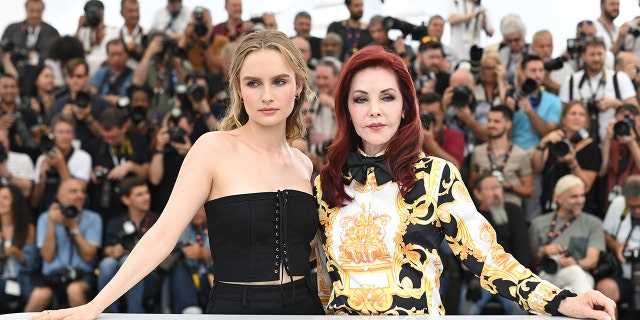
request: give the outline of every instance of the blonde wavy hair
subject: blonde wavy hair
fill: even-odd
[[[305,135],[305,129],[302,117],[301,108],[311,93],[309,86],[308,73],[306,63],[301,53],[283,32],[272,30],[265,30],[251,33],[245,36],[238,46],[231,62],[229,74],[230,92],[230,104],[227,110],[227,113],[220,126],[220,130],[224,131],[228,131],[236,129],[246,124],[249,118],[240,95],[240,71],[247,56],[251,53],[266,49],[278,51],[282,56],[287,65],[292,69],[295,75],[296,86],[302,88],[300,94],[295,100],[293,109],[286,121],[286,139],[290,143],[294,140],[301,138]]]

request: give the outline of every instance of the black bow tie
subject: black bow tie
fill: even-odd
[[[388,169],[384,159],[384,156],[370,157],[365,156],[357,152],[349,152],[347,162],[348,169],[351,174],[352,178],[362,184],[366,184],[367,172],[367,168],[373,167],[377,185],[382,185],[392,180],[392,177]]]

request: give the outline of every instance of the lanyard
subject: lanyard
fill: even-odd
[[[27,26],[26,30],[27,32],[26,43],[26,47],[30,49],[34,48],[37,42],[39,34],[41,30],[41,26],[37,25],[36,27],[32,28]]]
[[[613,34],[602,21],[599,17],[597,20],[597,22],[602,26],[604,31],[605,31],[611,42],[612,43],[616,40],[613,38]],[[614,26],[614,32],[615,30],[615,24]]]
[[[578,92],[580,92],[581,100],[585,100],[580,91],[580,90],[583,86],[585,82],[588,82],[589,91],[590,91],[592,100],[596,100],[596,98],[600,89],[604,90],[606,83],[606,74],[604,70],[602,71],[602,75],[594,92],[593,87],[593,86],[590,79],[585,71],[581,80],[578,87]]]
[[[562,234],[572,223],[576,218],[576,216],[575,215],[570,218],[558,231],[554,232],[555,229],[557,225],[557,213],[555,213],[550,225],[550,227],[548,235],[547,244],[551,243],[551,242]]]
[[[502,161],[499,165],[501,173],[504,169],[505,168],[513,148],[513,144],[512,142],[509,148],[506,152]],[[490,142],[487,147],[487,155],[492,166],[492,168],[495,163],[495,160],[498,160],[493,158],[493,152]]]

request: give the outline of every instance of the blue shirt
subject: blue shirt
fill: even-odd
[[[56,252],[54,259],[49,262],[43,260],[42,275],[50,275],[56,271],[70,266],[88,272],[93,272],[94,264],[85,262],[80,255],[77,247],[71,240],[63,224],[55,224]],[[91,210],[83,209],[78,218],[78,226],[82,234],[87,241],[99,247],[102,245],[102,220],[99,214]],[[48,211],[44,211],[37,220],[37,243],[38,249],[42,247],[45,239],[48,221]]]
[[[111,92],[109,84],[110,80],[106,78],[110,76],[110,67],[103,67],[98,70],[91,79],[89,85],[98,89],[98,95],[105,95],[109,94],[112,95],[127,96],[127,88],[131,85],[133,74],[134,72],[129,69],[129,74],[125,77],[120,86],[119,92]]]
[[[514,113],[513,126],[513,142],[518,146],[528,152],[534,147],[539,144],[541,138],[533,127],[529,118],[523,111],[519,110]],[[559,124],[561,115],[562,105],[560,99],[555,95],[542,90],[541,100],[538,106],[534,107],[534,109],[543,121]]]

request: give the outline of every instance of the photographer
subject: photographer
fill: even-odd
[[[153,32],[148,35],[146,50],[138,66],[134,71],[132,84],[138,86],[145,86],[153,92],[151,107],[148,112],[147,116],[153,125],[158,125],[166,113],[173,107],[174,103],[173,99],[178,85],[184,83],[187,75],[191,70],[190,64],[183,59],[183,51],[178,46],[176,41],[160,32]]]
[[[618,31],[618,35],[615,40],[611,48],[612,53],[617,54],[622,51],[630,52],[634,54],[640,59],[640,45],[638,45],[639,38],[640,34],[640,17],[636,17],[631,20],[624,23],[619,27]]]
[[[219,117],[222,117],[224,111],[220,109],[218,103],[222,102],[221,95],[225,93],[221,90],[211,98],[210,85],[208,75],[201,72],[192,72],[187,77],[185,85],[182,89],[187,92],[178,92],[178,98],[180,101],[180,109],[189,114],[189,123],[194,126],[190,131],[190,137],[192,141],[195,141],[204,133],[217,130],[219,123]],[[218,109],[213,107],[218,105]]]
[[[102,220],[97,213],[83,208],[85,201],[85,182],[75,179],[68,179],[61,183],[57,193],[57,202],[52,204],[47,211],[43,212],[38,219],[36,237],[38,247],[43,260],[42,271],[42,276],[34,280],[34,288],[25,308],[25,312],[40,312],[50,305],[55,293],[58,297],[58,301],[65,302],[71,307],[77,306],[87,303],[95,278],[94,273],[95,259],[102,242]]]
[[[127,258],[129,253],[144,234],[157,220],[159,215],[150,211],[151,195],[144,179],[137,177],[129,177],[120,182],[121,200],[127,208],[126,213],[110,219],[106,226],[103,247],[104,258],[99,262],[99,273],[97,277],[98,290],[102,290],[106,284],[110,281]],[[159,276],[156,272],[152,272],[123,295],[126,301],[126,313],[146,313],[143,304],[145,297],[154,297],[159,291]],[[110,312],[124,312],[119,305],[119,301],[117,301],[106,309]]]
[[[449,80],[449,86],[445,91],[443,98],[443,105],[447,108],[444,123],[450,128],[462,132],[466,142],[465,153],[465,158],[470,155],[475,146],[488,139],[488,133],[487,129],[488,115],[491,105],[485,101],[477,101],[473,95],[476,85],[474,78],[470,72],[462,69],[457,69],[451,76]]]
[[[89,189],[89,194],[92,200],[91,207],[102,214],[104,220],[109,220],[115,213],[124,211],[124,206],[118,194],[120,181],[129,176],[136,176],[146,179],[149,174],[149,147],[143,137],[133,132],[128,131],[128,125],[126,117],[120,110],[113,108],[106,109],[98,120],[102,127],[101,140],[93,143],[88,151],[92,157],[92,166],[91,181]]]
[[[121,9],[120,13],[124,20],[124,26],[120,27],[118,40],[119,38],[125,45],[125,49],[127,53],[127,59],[125,60],[128,67],[135,69],[144,52],[144,43],[143,45],[144,33],[142,28],[139,24],[140,18],[140,5],[138,0],[121,0]]]
[[[506,70],[505,82],[510,85],[514,85],[518,82],[516,77],[518,67],[525,57],[529,52],[529,44],[525,43],[526,29],[524,23],[518,15],[514,14],[509,14],[501,19],[501,25],[500,27],[503,38],[502,42],[504,45],[499,51]]]
[[[614,199],[606,214],[603,224],[607,249],[612,252],[621,264],[622,274],[614,274],[598,281],[595,288],[617,303],[632,302],[634,310],[640,310],[640,298],[633,288],[640,285],[638,275],[632,275],[632,270],[638,270],[639,264],[638,257],[632,258],[631,253],[640,249],[640,175],[635,174],[627,177],[622,186],[622,194]],[[635,269],[631,266],[635,264]]]
[[[133,74],[133,70],[127,66],[127,61],[129,57],[125,43],[120,39],[113,39],[108,42],[106,46],[108,59],[106,62],[107,66],[100,68],[90,80],[89,85],[91,93],[99,95],[113,106],[116,106],[121,96],[126,96],[127,89],[131,84]]]
[[[147,144],[151,142],[158,127],[158,125],[152,124],[147,117],[148,112],[151,107],[151,101],[153,94],[148,87],[138,86],[133,85],[128,88],[126,99],[121,99],[118,104],[118,108],[126,115],[129,123],[128,127],[128,131],[135,133],[142,136]]]
[[[99,69],[104,61],[107,60],[106,51],[106,45],[110,40],[119,38],[120,34],[118,28],[111,26],[105,26],[104,21],[104,4],[98,0],[90,0],[85,3],[84,8],[84,14],[79,19],[77,28],[74,36],[82,42],[85,53],[85,58],[88,64],[88,74],[91,76]]]
[[[345,0],[344,3],[349,12],[349,18],[345,20],[331,22],[327,29],[327,35],[331,32],[338,34],[342,40],[342,52],[341,57],[346,58],[342,61],[345,61],[355,52],[362,48],[358,45],[365,42],[365,44],[370,43],[372,39],[366,24],[360,21],[362,19],[364,8],[364,0]]]
[[[152,146],[152,155],[149,167],[149,180],[154,196],[152,200],[152,207],[154,211],[161,212],[167,202],[185,157],[192,146],[190,138],[193,128],[193,123],[189,114],[176,108],[169,114],[156,134]]]
[[[488,9],[481,5],[481,1],[477,0],[452,0],[449,6],[448,13],[448,20],[451,26],[451,46],[461,60],[469,60],[469,53],[472,45],[479,45],[480,41],[480,31],[484,31],[490,38],[494,32],[494,28],[492,24]]]
[[[362,43],[357,46],[362,47],[372,44],[379,45],[392,52],[394,52],[402,58],[408,68],[411,67],[413,59],[416,58],[412,48],[404,43],[404,39],[401,35],[395,40],[391,40],[388,35],[389,30],[388,25],[385,24],[385,17],[379,15],[375,15],[370,20],[368,28],[371,38],[373,41],[369,43]]]
[[[0,128],[0,177],[1,184],[7,185],[12,184],[20,189],[25,198],[29,198],[31,194],[35,172],[33,162],[28,154],[11,151],[10,145],[9,132],[7,129]]]
[[[594,280],[588,271],[596,267],[600,252],[605,251],[605,243],[601,219],[582,211],[585,201],[585,189],[583,180],[576,175],[568,174],[557,181],[553,188],[554,200],[558,205],[557,210],[537,217],[532,221],[529,231],[530,242],[533,253],[533,264],[539,267],[538,275],[543,279],[551,282],[562,288],[578,294],[591,290],[594,286]]]
[[[36,114],[31,108],[19,106],[16,102],[19,95],[19,91],[17,82],[15,78],[7,74],[0,76],[0,128],[9,130],[11,145],[13,151],[21,152],[31,154],[37,149],[36,139],[40,131],[38,127]]]
[[[32,220],[32,214],[26,199],[16,186],[2,184],[0,188],[0,196],[7,205],[0,206],[0,314],[15,312],[20,312],[29,296],[33,287],[32,278],[38,270],[40,258],[35,243],[35,230]]]
[[[464,149],[465,147],[464,138],[459,131],[451,129],[444,124],[444,112],[441,100],[441,96],[436,93],[421,94],[418,98],[421,121],[422,121],[423,149],[426,154],[441,158],[451,162],[458,168],[461,166],[464,160]]]
[[[449,85],[450,75],[445,66],[446,61],[444,55],[443,46],[441,42],[428,38],[426,41],[421,43],[418,49],[417,62],[417,76],[415,82],[415,86],[418,93],[425,93],[434,92],[442,96]]]
[[[560,90],[561,84],[567,76],[571,75],[574,71],[570,64],[565,62],[567,62],[568,57],[565,55],[551,59],[551,55],[553,52],[553,38],[552,33],[548,30],[539,30],[533,36],[530,49],[531,53],[539,56],[544,61],[544,71],[545,69],[542,85],[544,85],[546,91],[557,95]],[[519,82],[523,82],[524,78],[519,76]]]
[[[178,41],[178,46],[186,51],[185,59],[191,63],[194,71],[206,72],[208,74],[219,74],[228,72],[228,67],[221,56],[222,47],[229,42],[229,38],[222,35],[213,33],[212,28],[212,18],[210,9],[200,7],[196,7],[192,12],[190,21],[185,30],[184,36]]]
[[[169,284],[171,295],[171,309],[172,313],[193,314],[201,313],[208,300],[208,295],[211,289],[213,277],[212,270],[213,262],[209,248],[209,241],[208,230],[206,224],[206,213],[203,206],[196,213],[191,222],[185,229],[178,240],[179,253],[182,257],[171,271],[169,279]]]
[[[499,244],[503,247],[506,252],[512,252],[515,258],[526,267],[531,267],[531,250],[528,238],[520,235],[527,227],[521,207],[512,203],[505,201],[502,183],[494,176],[485,172],[478,176],[473,186],[473,194],[479,213],[483,215],[495,230]],[[463,284],[463,290],[461,290],[461,298],[460,309],[467,308],[467,312],[461,312],[461,314],[483,315],[483,309],[490,300],[497,300],[501,305],[505,315],[516,314],[516,308],[517,304],[499,295],[494,295],[480,287],[480,279],[467,272],[469,284]],[[470,282],[475,282],[477,290],[473,292],[474,285]]]
[[[3,61],[4,73],[9,73],[15,76],[19,81],[20,91],[24,94],[29,93],[33,82],[37,76],[36,72],[37,66],[43,63],[47,55],[47,49],[59,36],[58,31],[52,26],[42,20],[42,17],[45,6],[44,1],[40,0],[27,0],[25,3],[26,18],[24,21],[13,23],[6,27],[0,43]]]
[[[536,148],[532,151],[531,156],[533,171],[542,175],[542,193],[540,199],[543,213],[556,210],[554,199],[551,191],[558,180],[568,174],[573,174],[581,178],[584,183],[584,187],[588,200],[585,207],[585,211],[595,214],[599,212],[598,204],[595,195],[595,188],[592,188],[601,164],[601,155],[597,144],[594,139],[588,136],[588,112],[585,106],[579,101],[574,101],[563,108],[560,124],[561,129],[553,131],[543,137]]]
[[[624,104],[616,109],[615,118],[613,118],[607,127],[607,133],[601,145],[602,163],[599,172],[599,176],[607,178],[606,194],[608,195],[607,204],[621,194],[621,183],[630,175],[640,174],[640,147],[638,137],[639,128],[640,112],[634,105]]]
[[[476,146],[471,155],[469,185],[475,185],[476,178],[483,173],[489,173],[497,177],[500,181],[504,190],[504,197],[505,201],[521,206],[523,198],[530,197],[534,191],[534,186],[530,158],[527,152],[512,142],[510,136],[513,124],[513,113],[510,108],[505,105],[499,105],[492,108],[488,115],[488,130],[489,138],[487,142]]]
[[[480,60],[478,84],[474,93],[475,98],[480,101],[485,100],[493,106],[502,104],[506,100],[506,96],[507,91],[506,84],[504,79],[506,75],[506,70],[498,53],[493,51],[485,52]]]
[[[66,180],[73,178],[83,182],[86,189],[90,176],[92,165],[92,161],[90,155],[84,150],[74,148],[73,143],[75,136],[75,120],[71,117],[59,114],[51,121],[51,130],[52,140],[48,137],[43,137],[41,144],[42,154],[37,158],[35,168],[35,175],[33,193],[31,197],[31,205],[39,212],[45,211],[55,200],[56,191],[61,183]]]
[[[167,0],[167,5],[157,10],[154,15],[150,30],[155,31],[164,32],[169,36],[176,39],[180,37],[184,32],[191,16],[191,9],[182,5],[182,0]]]
[[[542,88],[542,84],[544,80],[544,64],[541,57],[534,55],[527,55],[523,59],[519,68],[524,80],[519,88],[513,91],[514,93],[505,99],[507,104],[514,110],[514,122],[513,141],[523,149],[529,152],[539,143],[541,137],[558,128],[562,110],[562,105],[558,97]]]
[[[67,75],[67,85],[69,89],[69,93],[60,97],[54,102],[49,115],[50,119],[59,114],[63,114],[76,120],[75,134],[77,139],[80,140],[82,148],[86,148],[93,138],[98,137],[101,130],[100,124],[94,119],[98,119],[102,112],[109,107],[108,102],[97,95],[90,93],[88,86],[90,78],[88,72],[88,66],[86,61],[81,58],[72,58],[66,65]]]
[[[584,49],[580,55],[585,65],[584,70],[581,70],[566,78],[561,88],[559,96],[564,105],[572,100],[581,100],[588,108],[590,119],[590,134],[598,142],[603,140],[606,134],[607,126],[615,114],[614,109],[623,104],[627,103],[638,107],[638,102],[636,98],[636,92],[630,79],[624,72],[615,72],[609,69],[605,69],[604,63],[605,53],[605,44],[601,38],[587,38],[584,42]]]

